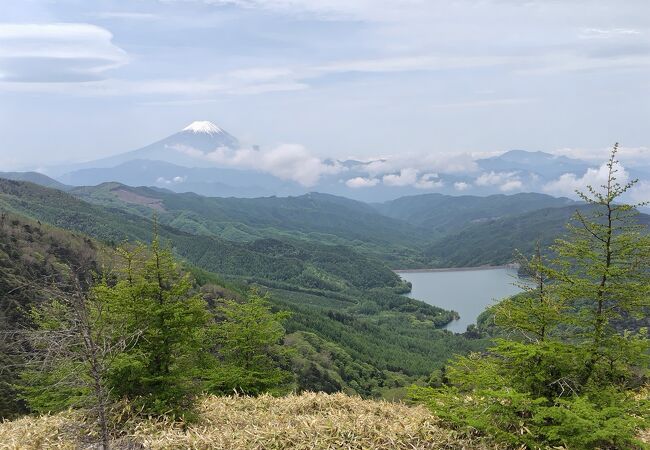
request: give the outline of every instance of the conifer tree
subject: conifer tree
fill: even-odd
[[[505,333],[486,354],[457,357],[446,370],[447,385],[437,389],[415,389],[414,398],[427,402],[438,416],[462,428],[482,431],[514,444],[523,444],[531,448],[547,445],[560,445],[570,448],[632,448],[639,444],[634,438],[640,427],[650,426],[650,403],[647,396],[637,391],[648,372],[648,330],[633,326],[636,319],[648,314],[650,307],[650,236],[646,227],[637,224],[637,205],[622,204],[621,198],[637,181],[621,183],[617,180],[618,166],[616,144],[606,165],[606,182],[600,187],[587,186],[587,193],[577,192],[586,205],[579,208],[568,228],[568,235],[552,247],[553,258],[546,262],[541,249],[527,262],[525,269],[531,276],[531,283],[522,285],[524,292],[494,307],[494,321]]]
[[[286,312],[272,312],[268,300],[268,295],[262,296],[253,289],[246,300],[242,302],[230,300],[218,308],[219,321],[216,330],[217,353],[219,357],[219,361],[215,368],[207,374],[207,390],[216,393],[228,393],[237,392],[253,396],[265,392],[280,393],[286,391],[293,379],[292,374],[281,367],[289,363],[285,349],[281,344],[285,331],[281,322],[289,316]]]
[[[192,293],[193,285],[190,275],[182,273],[169,248],[163,248],[156,235],[149,247],[139,246],[134,249],[123,247],[119,251],[123,259],[123,274],[114,285],[104,285],[97,290],[111,308],[111,321],[122,324],[130,332],[138,331],[141,335],[136,344],[120,355],[109,377],[114,395],[128,397],[142,407],[144,412],[151,414],[181,416],[191,411],[191,398],[201,390],[200,380],[201,371],[205,366],[214,326],[214,322],[205,302],[199,294]]]
[[[581,390],[588,384],[607,384],[629,378],[632,367],[647,361],[643,347],[648,346],[647,335],[629,329],[623,335],[615,325],[625,319],[637,319],[647,313],[650,306],[650,239],[647,233],[647,227],[636,224],[637,208],[644,204],[634,205],[620,203],[621,196],[636,184],[637,180],[621,184],[618,180],[617,143],[607,163],[607,181],[598,189],[588,185],[587,192],[577,192],[581,199],[589,206],[590,216],[578,210],[573,224],[569,224],[569,237],[557,242],[554,249],[557,254],[556,270],[553,275],[557,280],[557,293],[575,312],[569,324],[574,326],[572,337],[576,347],[584,354],[584,366],[576,380],[576,387]]]

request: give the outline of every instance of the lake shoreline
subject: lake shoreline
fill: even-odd
[[[468,267],[458,267],[438,268],[416,269],[393,269],[393,272],[398,273],[423,273],[463,271],[478,271],[482,270],[505,269],[517,269],[517,265],[513,264],[506,264],[504,265],[488,265]]]
[[[521,292],[520,285],[513,281],[517,275],[513,265],[490,266],[486,265],[477,267],[426,269],[418,269],[410,271],[403,271],[397,275],[411,288],[411,292],[406,296],[449,311],[455,311],[459,319],[450,321],[442,328],[455,333],[464,333],[469,325],[475,323],[480,314],[497,301],[511,296]]]

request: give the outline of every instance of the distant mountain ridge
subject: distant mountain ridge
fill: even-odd
[[[535,192],[547,192],[547,185],[567,173],[579,178],[596,165],[577,159],[537,151],[512,150],[497,156],[475,160],[472,164],[465,162],[460,165],[467,170],[436,171],[422,167],[417,161],[403,163],[404,167],[395,166],[391,159],[378,158],[372,160],[320,158],[306,154],[286,154],[282,152],[269,159],[276,162],[273,170],[267,161],[258,165],[250,163],[258,151],[260,162],[274,150],[242,145],[241,141],[213,122],[203,120],[190,123],[179,131],[142,148],[89,162],[49,168],[45,172],[64,184],[80,186],[114,181],[134,186],[152,186],[179,192],[194,192],[201,195],[224,197],[247,197],[300,195],[309,192],[322,192],[368,202],[381,202],[428,192],[452,195],[469,194],[482,196],[500,193]],[[324,169],[314,185],[299,184],[300,177],[293,177],[277,167],[277,158],[289,158],[286,164],[295,164],[297,173],[303,169],[292,158],[307,158],[305,171]],[[648,170],[632,174],[641,178],[650,177]],[[237,167],[240,155],[245,155],[246,163]]]
[[[149,186],[167,189],[180,193],[191,192],[206,196],[225,197],[298,196],[310,192],[322,192],[371,203],[378,203],[425,193],[480,196],[532,192],[574,196],[573,184],[584,177],[593,178],[600,165],[574,158],[539,151],[511,150],[497,156],[479,159],[460,158],[457,163],[437,162],[428,157],[420,161],[411,157],[401,160],[399,156],[364,160],[352,158],[345,159],[321,158],[299,145],[279,145],[273,148],[245,145],[236,137],[211,121],[202,120],[193,122],[169,136],[141,148],[94,161],[48,168],[42,171],[63,184],[75,186],[94,185],[104,182],[118,182],[133,186]],[[638,165],[625,168],[630,177],[650,181],[650,168]]]
[[[66,185],[48,176],[38,172],[0,172],[0,178],[3,178],[16,181],[27,181],[41,186],[48,187],[60,190],[67,190],[71,188],[71,186]]]
[[[403,197],[392,201],[370,204],[328,194],[314,193],[285,197],[229,198],[207,197],[192,193],[176,193],[168,189],[151,187],[134,187],[110,181],[96,186],[62,188],[78,199],[119,212],[116,217],[123,217],[125,227],[115,227],[114,233],[127,231],[134,217],[149,220],[156,214],[161,223],[189,235],[221,239],[234,243],[250,243],[267,240],[306,242],[351,247],[360,253],[383,261],[394,269],[433,267],[453,267],[483,265],[498,265],[514,261],[515,250],[530,253],[536,240],[547,246],[565,232],[565,225],[575,211],[585,206],[579,202],[538,193],[501,194],[485,196],[453,196],[434,193]],[[33,181],[49,184],[53,180],[39,175]],[[650,223],[650,216],[641,213],[640,220],[645,224]],[[53,200],[50,208],[55,208],[61,202]],[[119,234],[110,239],[122,239],[127,235]],[[31,176],[15,173],[15,178]]]
[[[152,186],[165,188],[177,192],[193,192],[201,195],[219,197],[258,197],[276,195],[298,195],[304,193],[304,189],[295,183],[282,180],[268,174],[246,170],[205,167],[186,167],[162,161],[142,159],[134,159],[122,163],[114,167],[104,168],[92,168],[82,169],[60,176],[60,180],[76,186],[90,186],[108,182],[117,182],[132,186]]]
[[[417,259],[419,245],[425,245],[428,240],[426,231],[403,221],[384,216],[368,204],[327,194],[313,193],[287,197],[233,198],[206,197],[191,193],[176,193],[166,190],[143,187],[132,187],[114,183],[105,183],[101,185],[75,188],[70,193],[80,199],[98,205],[117,208],[148,218],[156,214],[161,222],[190,233],[218,237],[237,242],[250,242],[263,238],[313,240],[334,245],[347,245],[355,247],[363,253],[374,255],[396,267],[406,264],[405,258],[413,259],[407,264],[416,266],[425,262]]]
[[[483,197],[473,196],[451,196],[433,193],[404,197],[388,202],[372,205],[380,212],[389,217],[400,219],[412,224],[426,229],[439,235],[455,232],[467,225],[489,221],[514,214],[519,214],[546,208],[557,208],[578,203],[566,198],[557,198],[545,194],[531,193],[522,193],[509,195],[497,194]]]
[[[581,160],[539,151],[512,150],[498,156],[476,160],[477,164],[484,170],[488,171],[503,172],[510,172],[515,171],[522,172],[526,174],[536,174],[548,178],[556,178],[566,173],[583,174],[593,165]]]
[[[528,257],[532,255],[538,242],[542,249],[548,249],[559,238],[568,234],[566,224],[570,222],[578,210],[585,215],[593,211],[593,206],[577,203],[561,207],[550,207],[512,214],[469,225],[463,229],[448,234],[423,250],[425,255],[434,260],[434,264],[444,267],[467,267],[482,265],[500,265],[512,262],[516,251]],[[650,215],[641,213],[636,218],[637,222],[647,227],[650,223]]]
[[[373,275],[359,281],[359,288],[369,288],[384,284],[396,286],[400,284],[399,279],[386,265],[342,246],[334,247],[312,241],[307,247],[298,240],[278,246],[275,239],[252,239],[247,242],[237,242],[219,237],[215,234],[193,233],[178,228],[170,224],[161,224],[158,230],[161,238],[173,242],[177,253],[203,269],[226,275],[265,280],[282,278],[287,282],[318,282],[313,277],[314,273],[327,272],[331,286],[354,286],[354,282],[349,283],[350,275],[356,271]],[[126,240],[150,242],[154,223],[150,218],[119,207],[119,203],[103,205],[88,203],[68,193],[27,182],[0,179],[0,208],[72,230],[84,233],[104,242],[119,243]],[[336,273],[348,273],[343,278]],[[281,251],[270,252],[269,247]]]

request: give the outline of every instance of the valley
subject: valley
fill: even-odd
[[[403,295],[411,289],[392,269],[450,267],[455,260],[440,253],[429,253],[436,242],[454,237],[452,230],[488,227],[497,219],[483,217],[506,212],[528,214],[530,210],[556,205],[561,209],[567,201],[537,194],[479,198],[427,195],[374,206],[332,195],[312,193],[296,197],[272,197],[248,199],[211,197],[115,183],[54,189],[22,181],[0,180],[0,205],[6,211],[89,236],[106,245],[149,240],[156,222],[160,235],[200,278],[241,291],[255,285],[269,291],[275,307],[292,312],[286,324],[289,345],[304,348],[302,356],[295,361],[297,371],[308,369],[318,374],[300,388],[344,390],[369,396],[398,395],[401,388],[441,366],[453,353],[481,349],[487,344],[484,340],[463,337],[465,321],[478,314],[461,312],[462,323],[453,320],[456,300],[437,302],[417,284],[410,298]],[[508,241],[509,247],[499,249],[503,254],[512,256],[516,245],[530,242],[535,238],[524,233],[518,241]],[[491,253],[474,253],[476,265],[495,263]],[[456,289],[453,283],[445,286],[450,293]],[[497,289],[494,296],[511,292]],[[494,241],[491,236],[485,235],[485,243]],[[432,217],[431,211],[445,212]],[[447,326],[457,334],[444,331]],[[558,218],[559,229],[564,216]]]

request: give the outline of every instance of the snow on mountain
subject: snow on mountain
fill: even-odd
[[[181,131],[189,131],[195,133],[203,133],[211,135],[214,134],[221,134],[225,133],[224,130],[219,127],[215,124],[209,121],[194,121],[189,125]]]

